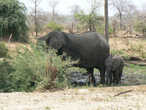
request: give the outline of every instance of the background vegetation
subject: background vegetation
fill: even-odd
[[[0,61],[0,83],[0,91],[8,92],[13,91],[31,91],[35,89],[48,89],[56,87],[66,87],[68,84],[65,71],[66,66],[71,65],[71,63],[69,60],[63,61],[62,61],[60,56],[58,56],[55,54],[55,50],[52,50],[47,53],[44,47],[43,47],[39,45],[30,44],[32,45],[29,48],[25,46],[24,46],[17,48],[17,54],[14,58],[10,58],[4,59]]]
[[[10,36],[12,36],[12,39],[16,41],[21,41],[26,42],[28,39],[27,33],[28,29],[28,25],[27,27],[26,22],[27,19],[25,11],[26,11],[25,5],[17,0],[0,0],[0,38],[3,39],[9,39]]]

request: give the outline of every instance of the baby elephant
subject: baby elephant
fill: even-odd
[[[105,69],[106,79],[106,84],[116,83],[117,84],[121,81],[122,71],[123,73],[124,62],[123,58],[119,56],[112,56],[110,55],[105,61],[105,65],[106,71]]]

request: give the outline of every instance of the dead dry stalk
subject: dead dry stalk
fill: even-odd
[[[12,36],[12,33],[11,33],[9,38],[8,41],[8,48],[10,48],[10,44]]]

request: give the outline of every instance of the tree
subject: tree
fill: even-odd
[[[82,11],[80,7],[78,6],[80,5],[73,5],[71,8],[72,18],[73,18],[71,26],[70,30],[69,28],[70,33],[73,33],[74,31],[74,27],[76,27],[77,33],[79,31],[78,27],[78,23],[79,23],[75,16],[77,15],[75,14],[78,14]]]
[[[146,29],[146,11],[143,7],[143,10],[139,10],[137,13],[137,15],[134,20],[134,24],[133,22],[134,26],[134,29],[136,32],[143,33],[144,36]]]
[[[36,37],[38,37],[38,9],[40,2],[40,0],[31,0],[31,1],[33,5],[33,7],[32,11],[33,9],[32,13],[33,11],[32,15],[34,19],[35,29]]]
[[[103,1],[105,2],[104,5],[104,15],[105,13],[104,17],[105,15],[104,21],[105,19],[105,35],[107,42],[109,41],[108,28],[108,0]]]
[[[59,3],[59,1],[55,0],[49,0],[49,6],[51,7],[52,13],[52,21],[56,20],[55,19],[56,13],[56,8]]]
[[[47,23],[48,25],[49,19],[50,14],[47,14],[49,13],[42,11],[44,10],[38,10],[37,13],[37,33],[41,32],[43,29],[44,31],[44,29],[46,25]],[[27,18],[28,18],[27,22],[29,27],[29,31],[32,33],[32,37],[35,30],[35,28],[34,15],[33,16],[34,12],[30,11],[32,12],[28,13]]]
[[[87,29],[89,31],[95,32],[96,31],[96,27],[99,23],[99,22],[103,20],[103,17],[99,16],[98,16],[94,13],[86,14],[83,12],[80,13],[75,15],[75,17],[79,22],[83,28]]]
[[[18,41],[25,41],[25,43],[28,39],[27,32],[28,32],[28,28],[26,24],[26,19],[27,21],[26,14],[26,8],[24,4],[19,2],[18,0],[0,0],[0,36],[1,38],[5,38],[7,39],[11,36],[13,40]]]
[[[117,10],[120,21],[120,29],[122,29],[123,16],[124,14],[127,10],[126,11],[126,6],[127,8],[130,3],[130,1],[128,0],[112,0],[112,4],[115,9]]]
[[[98,0],[88,0],[88,2],[90,5],[89,13],[85,13],[84,11],[80,11],[80,13],[76,13],[75,16],[75,17],[80,23],[81,24],[85,26],[83,27],[87,27],[89,31],[96,31],[96,26],[99,22],[97,21],[102,20],[102,17],[98,16],[97,11],[97,10],[100,6],[100,2],[99,4]]]

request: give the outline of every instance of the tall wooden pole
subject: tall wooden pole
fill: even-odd
[[[108,27],[109,29],[108,20],[108,0],[105,0],[104,3],[104,14],[105,18],[104,16],[105,28],[104,32],[107,42],[109,42],[109,36]]]

